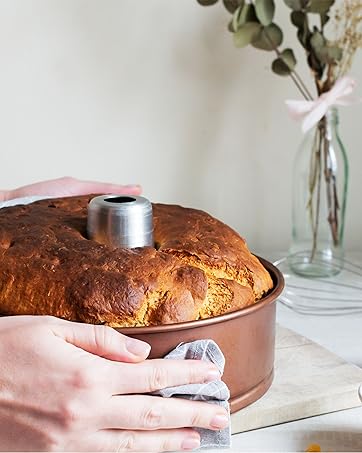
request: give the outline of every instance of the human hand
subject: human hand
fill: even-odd
[[[144,360],[148,355],[150,348],[146,343],[126,337],[108,327],[74,323],[51,317],[37,316],[0,317],[0,451],[157,451],[190,450],[199,446],[199,434],[190,427],[201,427],[216,430],[225,428],[228,422],[226,411],[217,405],[174,398],[164,398],[143,394],[169,386],[206,382],[218,378],[218,372],[215,366],[204,361]]]
[[[121,185],[89,181],[84,181],[69,177],[64,177],[57,179],[39,182],[11,190],[0,191],[0,201],[6,201],[12,199],[28,196],[40,195],[57,197],[77,195],[84,195],[94,193],[106,194],[109,193],[135,195],[139,195],[143,189],[138,185]]]

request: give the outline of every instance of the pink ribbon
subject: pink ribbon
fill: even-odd
[[[294,120],[302,121],[302,131],[305,133],[315,125],[327,112],[329,108],[335,105],[347,106],[361,101],[361,99],[357,99],[351,96],[357,82],[352,78],[348,76],[344,76],[336,81],[333,87],[329,91],[324,93],[315,100],[310,101],[298,100],[289,100],[285,101],[290,115]]]

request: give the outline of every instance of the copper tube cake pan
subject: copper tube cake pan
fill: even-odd
[[[270,292],[255,304],[240,310],[212,318],[175,324],[146,327],[120,328],[115,329],[126,335],[145,341],[152,346],[150,358],[160,358],[164,356],[182,342],[188,342],[200,339],[212,339],[219,345],[226,359],[225,369],[223,379],[228,386],[231,394],[230,403],[232,413],[250,404],[260,398],[269,388],[273,380],[274,360],[275,334],[276,301],[284,286],[284,280],[280,271],[268,261],[259,258],[272,277],[274,286]]]

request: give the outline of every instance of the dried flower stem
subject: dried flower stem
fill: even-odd
[[[353,59],[356,52],[359,48],[362,48],[362,4],[361,0],[348,0],[341,2],[334,16],[334,30],[337,37],[332,43],[342,49],[342,58],[333,69],[333,74],[332,84],[339,78],[348,73],[352,65]]]
[[[328,212],[328,222],[329,222],[334,245],[337,246],[338,244],[338,214],[339,206],[336,183],[336,177],[334,169],[332,168],[330,152],[330,141],[327,135],[327,131],[326,118],[324,121],[324,132],[323,130],[324,138],[323,150],[324,158],[324,173],[326,184],[326,192]]]
[[[316,130],[311,158],[309,188],[309,199],[307,204],[312,230],[313,240],[310,258],[310,263],[314,259],[318,246],[318,234],[320,213],[322,180],[321,179],[323,172],[326,189],[327,213],[327,218],[330,228],[334,246],[339,246],[339,212],[340,208],[337,190],[337,178],[333,167],[331,153],[332,151],[330,145],[328,117],[324,116],[320,121]],[[315,200],[315,208],[314,205],[314,198]]]
[[[310,262],[312,262],[315,256],[317,249],[318,230],[319,226],[320,210],[320,204],[321,182],[321,155],[322,135],[320,127],[318,127],[318,145],[315,151],[316,168],[317,176],[317,187],[316,212],[314,217],[315,221],[312,225],[313,241],[311,254],[310,258]],[[311,197],[313,197],[314,190],[315,186],[314,185]]]

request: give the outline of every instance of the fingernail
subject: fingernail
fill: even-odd
[[[214,381],[219,380],[221,379],[221,375],[219,371],[215,368],[213,368],[208,370],[205,380],[205,382],[210,382]]]
[[[195,437],[189,437],[184,439],[181,445],[181,448],[184,450],[193,450],[200,447],[200,440],[199,436],[197,437],[193,436]]]
[[[148,356],[151,349],[151,346],[148,344],[139,340],[134,339],[128,337],[126,340],[126,349],[132,354],[141,357],[146,357]]]
[[[228,427],[229,419],[226,415],[222,415],[221,414],[214,416],[214,417],[211,421],[210,425],[212,428],[221,429],[225,428],[227,425]]]

